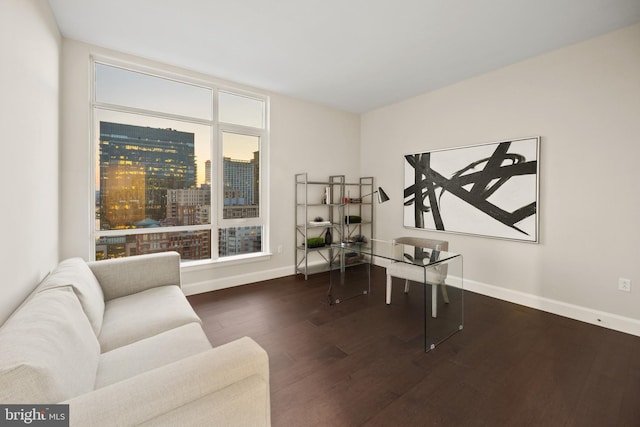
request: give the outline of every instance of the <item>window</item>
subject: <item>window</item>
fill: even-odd
[[[180,253],[183,260],[213,259],[263,252],[265,224],[261,201],[266,193],[261,190],[264,154],[267,141],[267,98],[228,89],[221,90],[214,85],[165,76],[159,72],[149,73],[95,60],[94,96],[93,103],[95,158],[95,256],[97,260],[173,250]]]

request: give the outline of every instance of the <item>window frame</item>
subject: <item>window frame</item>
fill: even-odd
[[[213,263],[229,262],[233,263],[252,260],[269,254],[269,229],[268,214],[269,194],[268,190],[269,164],[269,127],[270,99],[268,95],[252,92],[208,79],[194,78],[187,75],[166,70],[157,66],[153,67],[100,55],[90,55],[90,131],[91,179],[89,203],[91,219],[90,224],[90,247],[92,260],[96,258],[96,243],[98,238],[131,235],[168,233],[186,231],[210,230],[211,257],[207,259],[182,261],[182,266],[194,266]],[[95,225],[96,187],[96,177],[99,172],[97,161],[99,132],[98,110],[102,110],[192,123],[209,127],[209,150],[212,167],[219,165],[218,169],[212,176],[217,182],[211,184],[210,193],[210,224],[205,224],[150,228],[140,228],[109,230],[99,230]],[[211,104],[211,120],[97,101],[96,64],[100,64],[207,89],[212,91]],[[257,217],[247,218],[223,219],[224,198],[223,183],[223,152],[222,135],[226,132],[259,137],[259,209]],[[235,124],[220,122],[218,96],[220,91],[235,95],[257,100],[263,103],[263,128],[256,128]],[[244,227],[260,226],[262,230],[261,235],[261,251],[243,254],[220,257],[218,232],[221,228]]]

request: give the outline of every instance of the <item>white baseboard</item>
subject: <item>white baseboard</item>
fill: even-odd
[[[472,292],[536,309],[565,317],[633,335],[640,336],[640,320],[630,318],[567,303],[518,291],[492,285],[464,278],[464,288]],[[291,266],[274,269],[215,279],[183,285],[183,290],[186,295],[190,295],[223,289],[296,274],[295,268]],[[385,267],[385,262],[375,263]],[[455,286],[457,281],[450,283]]]
[[[472,280],[464,279],[464,288],[470,291],[491,297],[536,309],[569,318],[600,326],[640,337],[640,320],[634,319],[563,302],[518,291],[487,284]]]
[[[492,285],[464,278],[464,289],[483,295],[510,302],[565,317],[633,335],[640,336],[640,320],[575,305],[518,291]],[[450,285],[459,286],[459,278],[452,277],[447,280]],[[374,263],[385,268],[390,262],[376,259]]]
[[[233,276],[214,279],[188,284],[183,284],[183,291],[185,295],[192,295],[212,291],[263,281],[291,275],[295,274],[295,270],[292,266],[254,272]]]

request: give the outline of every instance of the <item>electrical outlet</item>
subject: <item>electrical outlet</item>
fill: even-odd
[[[282,253],[283,251],[283,245],[278,245],[277,248],[277,253]]]
[[[631,292],[631,280],[626,278],[619,278],[618,281],[618,290],[627,292]]]

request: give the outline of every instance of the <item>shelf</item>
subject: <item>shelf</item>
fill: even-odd
[[[328,264],[314,264],[309,266],[305,269],[302,265],[296,268],[297,272],[303,274],[314,274],[323,272],[334,271],[340,270],[340,265],[335,263],[331,269],[330,269]],[[348,268],[356,265],[357,264],[352,264],[344,267]]]
[[[295,182],[299,184],[318,185],[330,186],[333,185],[342,185],[342,183],[335,182],[319,181],[297,181]]]
[[[296,247],[299,250],[306,250],[310,252],[313,251],[318,251],[326,249],[330,249],[331,247],[332,246],[328,245],[318,247],[306,248],[305,246],[301,245],[300,245]]]

